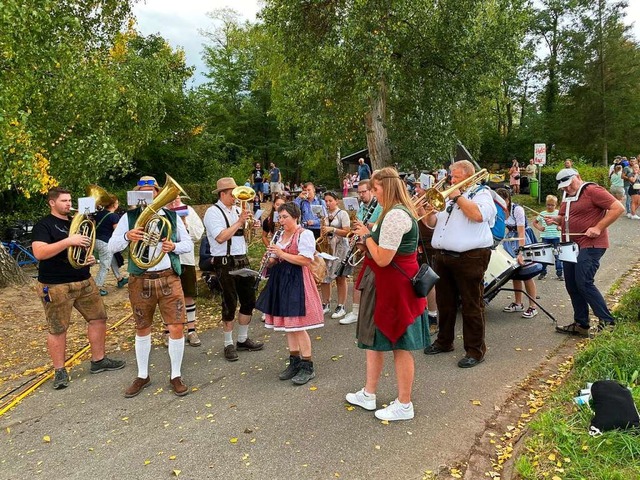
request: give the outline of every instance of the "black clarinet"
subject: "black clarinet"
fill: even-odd
[[[337,276],[342,276],[346,267],[348,263],[349,258],[354,254],[357,248],[357,244],[359,237],[355,236],[353,242],[353,244],[350,249],[342,260],[340,265],[336,273]],[[377,199],[373,198],[363,217],[362,223],[366,225],[373,214],[378,204]]]

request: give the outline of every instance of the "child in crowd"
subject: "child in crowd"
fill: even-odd
[[[533,222],[533,226],[542,233],[540,236],[543,243],[551,245],[556,249],[560,242],[561,236],[561,232],[556,224],[547,224],[545,221],[545,217],[554,217],[558,215],[558,211],[557,207],[558,201],[557,197],[553,195],[548,195],[546,198],[546,210],[540,213]],[[564,280],[563,273],[563,267],[562,262],[556,257],[555,263],[556,269],[556,275],[559,280]],[[538,278],[540,280],[544,279],[547,274],[547,264],[542,264],[543,269]]]

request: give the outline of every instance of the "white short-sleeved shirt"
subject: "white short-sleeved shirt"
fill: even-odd
[[[220,209],[215,206],[211,206],[206,212],[204,218],[204,224],[210,246],[210,251],[212,256],[227,256],[227,241],[220,243],[216,242],[216,237],[224,230],[228,228],[227,224],[225,221],[225,215],[228,222],[229,226],[237,222],[240,214],[239,208],[235,206],[228,208],[219,200],[216,204]],[[245,255],[247,251],[246,243],[244,237],[239,235],[236,235],[231,238],[231,255]],[[220,210],[224,211],[224,216]]]
[[[432,248],[459,252],[463,252],[479,248],[488,248],[493,246],[493,236],[490,228],[494,225],[497,212],[490,190],[486,188],[473,191],[466,191],[462,196],[468,199],[471,194],[471,199],[478,207],[482,216],[482,222],[472,221],[464,214],[458,205],[449,200],[446,204],[447,208],[437,214],[437,221],[432,239]]]

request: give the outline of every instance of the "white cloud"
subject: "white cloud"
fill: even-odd
[[[198,0],[147,0],[143,3],[136,4],[133,9],[137,20],[137,29],[144,35],[159,34],[164,38],[175,48],[180,47],[185,50],[187,65],[196,67],[197,72],[193,79],[194,84],[201,83],[204,79],[202,73],[204,69],[202,54],[204,39],[199,31],[213,28],[213,22],[206,14],[216,9],[228,7],[234,9],[244,18],[251,21],[255,20],[256,14],[260,8],[258,0],[236,0],[232,2],[225,0],[210,0],[206,1]]]

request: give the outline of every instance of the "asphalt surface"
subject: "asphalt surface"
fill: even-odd
[[[193,391],[181,399],[172,394],[168,383],[169,361],[165,347],[152,349],[150,373],[153,384],[136,398],[124,399],[123,392],[137,374],[134,352],[123,354],[128,363],[124,370],[90,375],[88,361],[73,369],[70,387],[55,392],[50,381],[0,419],[0,479],[53,478],[73,479],[132,478],[143,479],[176,477],[191,479],[421,479],[425,471],[466,460],[477,435],[485,430],[485,423],[510,394],[516,384],[536,368],[561,342],[572,341],[554,331],[553,322],[542,314],[530,320],[500,310],[512,300],[512,293],[502,292],[487,306],[487,353],[485,362],[472,369],[460,369],[455,364],[464,354],[460,337],[453,352],[430,357],[416,351],[416,378],[414,388],[415,420],[384,425],[361,408],[349,409],[343,398],[347,392],[359,390],[364,384],[364,353],[355,346],[355,325],[341,326],[327,315],[325,327],[311,332],[317,377],[304,387],[276,379],[288,356],[284,336],[267,331],[256,315],[249,334],[266,342],[263,352],[239,352],[240,360],[232,364],[223,360],[222,330],[201,333],[202,347],[185,347],[182,376]],[[629,253],[627,247],[638,243],[640,223],[623,217],[610,228],[611,245],[603,260],[596,282],[604,293],[624,271]],[[555,279],[552,267],[547,280],[537,282],[541,303],[563,324],[572,322],[572,310],[563,283]],[[392,356],[388,354],[378,393],[378,404],[387,403],[397,397]]]

